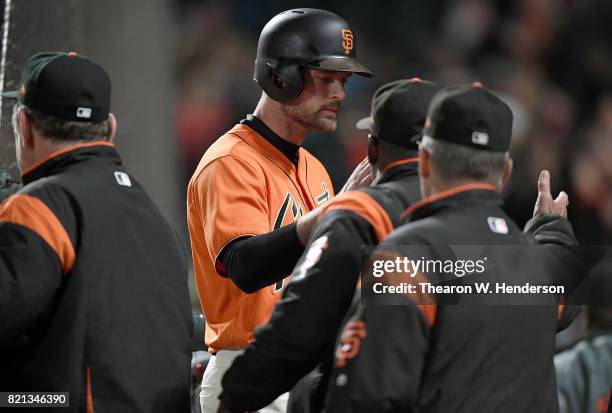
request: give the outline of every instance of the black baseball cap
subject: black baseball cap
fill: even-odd
[[[429,108],[423,135],[431,138],[485,150],[506,152],[509,148],[512,134],[513,115],[509,106],[491,91],[483,87],[479,82],[468,85],[459,85],[448,87],[442,90],[433,98]]]
[[[376,90],[372,99],[371,116],[364,118],[357,122],[356,127],[362,130],[369,130],[370,134],[378,139],[409,149],[418,149],[418,141],[421,135],[427,113],[428,105],[435,94],[439,91],[439,87],[434,83],[416,78],[399,80],[385,84]]]
[[[68,53],[56,52],[42,52],[29,57],[24,64],[18,91],[2,92],[2,97],[15,98],[26,106],[45,114],[65,120],[81,122],[101,122],[108,118],[110,106],[111,86],[110,78],[104,69],[89,58],[81,56],[73,52]]]

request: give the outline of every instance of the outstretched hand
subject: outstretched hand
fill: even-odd
[[[538,196],[535,205],[533,215],[534,217],[541,214],[557,214],[567,219],[567,207],[569,203],[568,195],[562,190],[557,197],[553,200],[550,188],[550,173],[546,170],[541,170],[538,181]]]
[[[342,193],[357,189],[371,184],[373,179],[370,165],[367,156],[356,167],[339,193]]]

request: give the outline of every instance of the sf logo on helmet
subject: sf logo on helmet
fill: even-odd
[[[342,32],[342,40],[343,38],[342,45],[346,55],[350,54],[350,53],[354,46],[353,45],[353,35],[351,30],[349,29],[343,29]]]

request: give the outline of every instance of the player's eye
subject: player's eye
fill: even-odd
[[[320,79],[323,83],[328,84],[330,84],[335,80],[331,77],[327,77],[327,76],[325,77],[321,77]]]

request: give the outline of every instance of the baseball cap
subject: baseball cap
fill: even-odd
[[[443,89],[433,98],[429,108],[423,134],[434,139],[491,151],[508,151],[511,142],[513,114],[510,107],[491,91],[485,88],[479,83],[468,85],[457,85]]]
[[[369,130],[371,135],[381,140],[410,149],[418,149],[417,142],[421,135],[426,116],[429,103],[439,89],[436,84],[416,78],[399,80],[385,84],[376,90],[372,98],[371,115],[357,122],[356,127],[362,130]]]
[[[108,118],[110,106],[111,85],[110,78],[103,68],[89,58],[80,56],[73,52],[68,53],[56,52],[42,52],[29,57],[24,63],[21,80],[17,91],[2,92],[2,96],[8,98],[16,98],[24,105],[39,112],[65,120],[81,122],[101,122]]]

